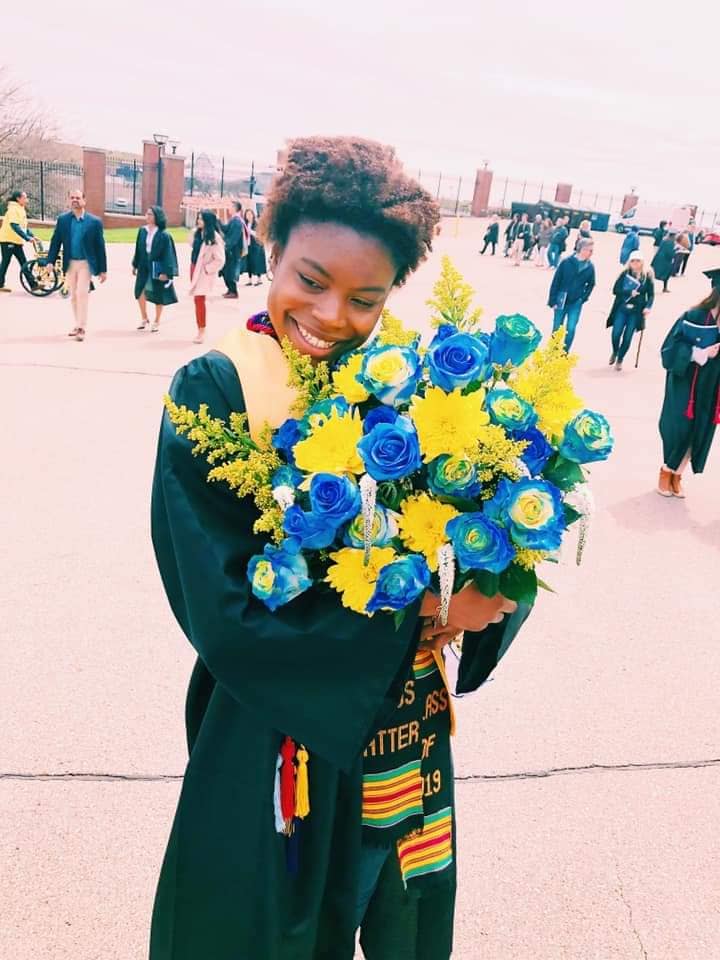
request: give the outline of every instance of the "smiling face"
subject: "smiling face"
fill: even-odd
[[[274,276],[268,299],[268,310],[273,328],[280,339],[287,337],[295,348],[317,361],[326,360],[333,361],[343,353],[364,343],[372,333],[395,281],[398,269],[386,247],[376,239],[339,223],[301,223],[292,230],[285,248],[272,251],[275,262]]]

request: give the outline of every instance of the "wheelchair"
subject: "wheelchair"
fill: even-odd
[[[20,272],[21,285],[26,292],[35,297],[48,297],[59,290],[62,296],[66,297],[68,293],[60,259],[54,264],[50,264],[46,260],[47,249],[41,240],[33,237],[32,242],[36,258],[28,261],[24,268]]]

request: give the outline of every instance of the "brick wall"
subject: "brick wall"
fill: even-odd
[[[105,211],[106,167],[106,156],[105,151],[88,148],[83,148],[84,188],[87,211],[93,214],[102,217]]]

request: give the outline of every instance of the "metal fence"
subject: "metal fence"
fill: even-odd
[[[142,192],[143,164],[141,159],[109,153],[106,155],[105,192],[105,212],[122,213],[135,215],[142,213]]]
[[[508,214],[513,203],[536,203],[540,202],[555,203],[557,181],[547,182],[515,179],[496,175],[493,179],[489,201],[490,212]],[[623,196],[615,195],[573,187],[567,205],[579,209],[596,212],[617,214],[621,212]]]
[[[28,216],[32,219],[53,220],[68,207],[68,195],[72,190],[83,189],[83,168],[79,164],[31,160],[30,159],[0,156],[0,215],[4,212],[9,194],[15,190],[24,190],[28,195]]]
[[[469,216],[471,212],[475,176],[465,176],[451,175],[441,172],[435,172],[419,169],[416,174],[413,170],[408,170],[409,174],[414,175],[421,184],[438,202],[444,215],[452,215]]]
[[[225,156],[217,156],[202,152],[192,151],[185,163],[185,193],[190,196],[211,197],[238,197],[259,194],[265,194],[276,171],[274,166],[256,164],[254,160],[241,161]]]

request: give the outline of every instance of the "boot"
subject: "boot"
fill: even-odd
[[[671,491],[673,496],[680,499],[685,499],[685,493],[682,486],[682,475],[677,473],[672,473],[670,482],[671,484]]]
[[[662,467],[660,471],[657,492],[662,496],[668,498],[673,496],[672,481],[674,476],[673,472]]]

